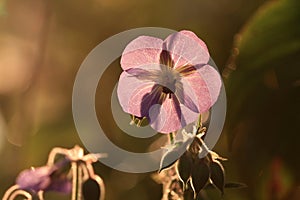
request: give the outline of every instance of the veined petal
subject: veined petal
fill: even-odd
[[[141,103],[143,96],[147,95],[152,89],[155,84],[155,83],[151,81],[147,81],[139,79],[134,76],[129,74],[125,71],[120,75],[120,78],[118,84],[117,93],[120,105],[121,105],[122,109],[126,112],[139,117],[142,117],[141,110]]]
[[[171,95],[171,98],[167,97],[162,103],[163,104],[156,104],[151,106],[149,112],[149,119],[151,127],[159,132],[164,133],[168,133],[179,130],[180,129],[184,127],[188,124],[192,122],[196,121],[197,117],[198,117],[198,113],[192,112],[191,110],[180,104],[175,95]]]
[[[209,93],[211,100],[212,105],[211,106],[216,102],[219,96],[222,84],[222,81],[219,72],[213,67],[209,65],[201,66],[203,65],[196,65],[195,68],[196,68],[198,73],[199,73],[206,83]]]
[[[132,96],[130,97],[129,102],[128,113],[140,117],[148,117],[149,115],[149,111],[151,107],[152,106],[156,104],[160,104],[164,101],[162,91],[162,87],[158,85],[149,85],[147,86],[139,87],[134,91]]]
[[[174,62],[174,68],[181,66],[187,65],[188,64],[192,65],[201,64],[206,64],[209,60],[210,56],[206,46],[204,42],[200,39],[193,33],[189,31],[183,31],[172,34],[166,38],[163,44],[163,50],[169,51],[171,55]]]
[[[175,131],[176,131],[197,120],[199,116],[199,113],[194,112],[189,109],[185,106],[181,104],[180,104],[175,95],[171,95],[171,99],[167,97],[162,103],[163,104],[155,104],[151,106],[149,112],[149,116],[150,126],[155,130],[161,133],[169,133]]]
[[[157,82],[159,75],[160,77],[161,71],[162,70],[156,69],[152,69],[150,68],[154,68],[153,65],[148,67],[147,65],[140,68],[131,68],[125,71],[130,75],[128,76],[132,76],[140,80],[147,81]],[[147,69],[142,69],[144,68],[149,68]]]
[[[144,105],[146,104],[141,105],[144,96],[150,94],[154,85],[158,84],[159,77],[161,73],[161,66],[158,64],[152,64],[150,65],[146,65],[135,68],[130,68],[125,71],[124,70],[120,76],[117,91],[119,102],[124,111],[131,114],[136,116],[141,117],[145,116],[145,112],[140,112],[145,109],[141,106],[148,107]],[[147,97],[146,100],[150,100]]]
[[[160,54],[162,50],[162,46],[163,42],[161,39],[153,37],[147,36],[140,36],[129,43],[124,50],[121,59],[121,67],[125,70],[132,68],[138,67],[151,64],[158,64],[160,59]]]
[[[183,128],[189,124],[196,121],[199,117],[199,113],[197,112],[195,112],[190,109],[186,106],[185,105],[181,105],[182,121],[186,122],[185,123],[185,125],[181,127]]]
[[[197,105],[200,113],[204,113],[205,112],[215,103],[218,98],[219,95],[222,82],[219,73],[214,68],[208,65],[203,65],[205,66],[199,65],[194,67],[197,69],[194,73],[188,74],[182,78],[185,81],[182,81],[184,87],[191,88],[196,97],[195,101],[196,100],[198,101]]]
[[[153,129],[159,132],[164,133],[169,133],[178,130],[185,125],[185,122],[181,123],[181,113],[180,104],[174,95],[171,95],[171,98],[167,97],[163,102],[162,104],[156,104],[151,106],[149,112],[149,123]]]
[[[201,40],[196,34],[191,31],[186,30],[183,30],[179,32],[191,38],[196,42],[205,50],[208,52],[209,52],[207,47],[204,41]]]
[[[188,83],[184,83],[187,82],[183,79],[181,79],[179,83],[178,81],[176,84],[176,87],[175,94],[180,103],[185,106],[189,109],[194,112],[199,113],[198,107],[198,103],[196,95],[193,90],[194,89],[190,87]]]

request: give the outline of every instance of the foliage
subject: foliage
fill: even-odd
[[[259,173],[259,170],[265,169],[270,167],[269,163],[278,158],[288,165],[290,169],[294,169],[295,179],[299,180],[299,174],[296,170],[300,168],[299,163],[295,161],[295,156],[300,154],[298,142],[300,127],[299,125],[300,79],[300,26],[296,25],[300,22],[300,5],[299,1],[293,0],[282,0],[278,1],[271,1],[260,8],[257,12],[244,27],[240,33],[235,36],[235,42],[229,62],[223,74],[226,79],[226,84],[228,93],[229,111],[227,121],[227,129],[232,150],[236,156],[241,173],[250,184],[252,189],[249,193],[252,198],[267,198],[267,196],[277,195],[281,197],[287,193],[286,189],[270,192],[264,189],[263,194],[258,194],[259,187],[273,187],[274,182],[264,174],[263,178],[268,179],[265,186],[255,184],[254,174]],[[283,188],[287,188],[284,182],[285,177],[280,177],[279,184]],[[271,177],[280,172],[272,172],[270,176]],[[255,168],[248,163],[256,163]],[[260,152],[259,158],[256,152]]]

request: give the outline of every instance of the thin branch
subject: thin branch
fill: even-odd
[[[27,198],[27,200],[32,200],[32,195],[28,192],[20,189],[18,185],[15,185],[11,187],[6,191],[2,200],[14,200],[17,196],[21,195]]]
[[[77,197],[77,181],[78,183],[77,178],[78,166],[77,162],[73,162],[71,163],[72,177],[72,200],[78,200]]]

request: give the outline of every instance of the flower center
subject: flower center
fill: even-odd
[[[166,94],[171,94],[175,93],[176,89],[176,82],[177,84],[180,80],[180,73],[175,70],[174,69],[164,65],[161,65],[161,72],[158,77],[158,84],[162,86],[162,92]]]

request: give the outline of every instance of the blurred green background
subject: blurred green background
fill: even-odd
[[[71,104],[73,82],[80,65],[89,52],[100,42],[113,35],[128,29],[147,26],[162,27],[178,30],[187,29],[193,31],[206,42],[213,58],[223,76],[228,98],[228,106],[226,123],[222,135],[215,148],[217,152],[230,160],[224,163],[227,181],[243,182],[249,187],[241,189],[229,189],[225,191],[224,199],[237,200],[295,200],[300,199],[300,159],[300,105],[300,4],[298,0],[276,0],[271,1],[257,0],[250,1],[242,0],[168,0],[164,1],[136,0],[47,0],[0,0],[0,163],[0,196],[11,186],[20,171],[31,166],[40,166],[46,163],[48,153],[55,146],[70,148],[77,144],[82,145],[74,127]],[[106,200],[152,200],[161,198],[161,186],[152,181],[151,174],[131,174],[115,171],[99,163],[95,164],[97,173],[103,177],[107,190]],[[110,139],[123,148],[139,152],[145,151],[157,138],[147,141],[127,137],[116,127],[111,115],[110,106],[110,94],[121,72],[117,59],[106,72],[99,84],[98,92],[108,98],[96,98],[97,114]],[[207,190],[208,199],[220,199],[219,193],[215,190]],[[67,199],[56,196],[51,199]]]

